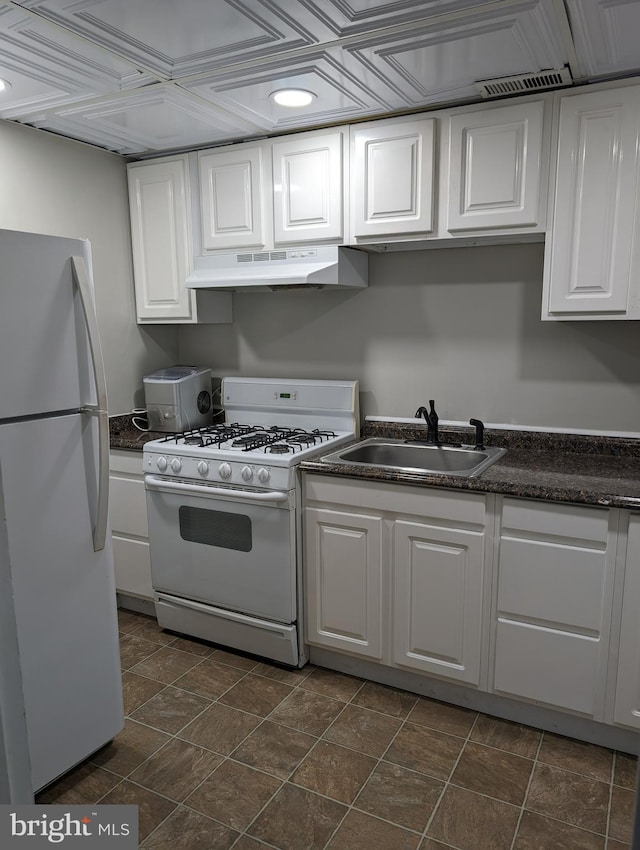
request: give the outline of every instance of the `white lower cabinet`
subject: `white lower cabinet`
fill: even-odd
[[[424,489],[385,483],[362,482],[309,475],[305,477],[305,556],[307,639],[313,645],[340,650],[368,659],[476,686],[481,682],[485,596],[484,547],[485,496]]]
[[[518,697],[551,707],[565,709],[596,719],[603,719],[616,545],[616,513],[603,509],[504,498],[498,539],[493,656],[493,690],[499,694]]]
[[[418,671],[454,679],[477,687],[480,683],[481,663],[483,579],[484,573],[484,529],[472,530],[396,518],[394,523],[393,572],[393,662]]]
[[[640,729],[640,547],[640,514],[632,514],[629,518],[626,550],[624,558],[624,578],[621,622],[614,709],[614,723]]]
[[[119,451],[113,450],[110,454],[110,509],[116,585],[116,590],[121,593],[149,600],[153,598],[146,504],[142,465],[142,454],[135,452]]]
[[[347,654],[386,667],[381,679],[419,673],[446,688],[454,684],[486,693],[483,698],[513,700],[539,708],[573,715],[573,722],[585,720],[640,730],[640,514],[613,509],[310,474],[305,474],[303,490],[307,641],[311,646]]]
[[[307,595],[307,622],[310,641],[332,648],[346,650],[368,658],[378,659],[382,658],[382,623],[381,616],[382,594],[382,548],[383,518],[372,514],[307,507],[305,514]]]

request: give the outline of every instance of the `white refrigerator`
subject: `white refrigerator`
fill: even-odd
[[[89,242],[0,229],[0,803],[29,802],[29,797],[109,741],[124,727],[114,575],[108,512],[108,419],[105,382],[94,304]]]

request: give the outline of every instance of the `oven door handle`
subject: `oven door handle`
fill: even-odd
[[[150,475],[145,475],[145,485],[147,489],[171,492],[179,492],[240,499],[246,501],[266,503],[288,502],[289,496],[288,492],[275,491],[257,492],[245,490],[233,490],[228,488],[170,481]]]

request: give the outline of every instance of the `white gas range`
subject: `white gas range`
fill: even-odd
[[[306,663],[301,617],[302,591],[298,465],[302,460],[327,452],[355,438],[359,432],[358,381],[325,381],[292,379],[224,378],[221,391],[226,421],[146,443],[144,451],[152,576],[158,622],[164,627],[296,666]]]

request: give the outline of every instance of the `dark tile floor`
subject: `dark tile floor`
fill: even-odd
[[[39,795],[41,803],[133,803],[139,806],[141,847],[151,850],[324,850],[624,850],[629,848],[636,766],[632,757],[312,666],[294,672],[164,632],[148,617],[120,611],[120,624],[126,727],[114,741]]]

